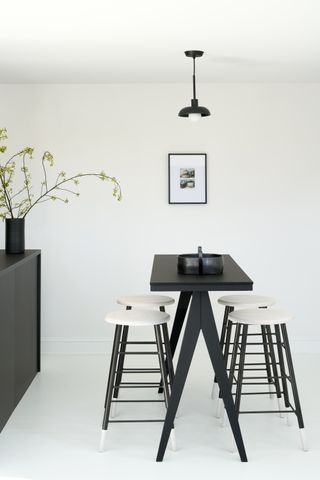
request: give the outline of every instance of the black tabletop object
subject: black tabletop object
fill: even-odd
[[[177,270],[178,255],[155,255],[153,265],[151,277],[150,281],[151,291],[245,291],[252,290],[253,286],[253,282],[234,260],[230,255],[222,255],[224,266],[223,273],[219,275],[187,275],[179,274]]]
[[[223,256],[219,254],[203,254],[203,256],[199,258],[198,254],[183,254],[178,256],[178,263],[177,267],[180,274],[197,275],[215,275],[223,273]]]
[[[219,254],[213,254],[203,253],[201,245],[198,248],[198,254],[191,253],[178,255],[178,263],[177,265],[178,273],[183,274],[201,275],[218,274],[222,274],[224,262],[223,261],[223,256]]]

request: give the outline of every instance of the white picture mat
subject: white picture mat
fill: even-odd
[[[169,199],[170,203],[206,203],[206,154],[169,154],[170,163],[169,161],[170,175],[170,197]],[[195,169],[195,188],[180,188],[180,169]]]

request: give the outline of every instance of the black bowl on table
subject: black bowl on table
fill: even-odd
[[[178,256],[178,273],[182,274],[199,275],[218,275],[222,273],[224,265],[223,256],[220,254],[203,254],[200,256],[197,254],[183,254]]]

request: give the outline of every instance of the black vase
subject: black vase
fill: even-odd
[[[13,219],[6,219],[5,247],[6,253],[11,254],[20,254],[25,252],[25,223],[24,218]]]

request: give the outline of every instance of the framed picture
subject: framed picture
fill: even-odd
[[[169,204],[207,204],[207,154],[193,154],[171,153],[168,156],[168,165],[169,195]]]

